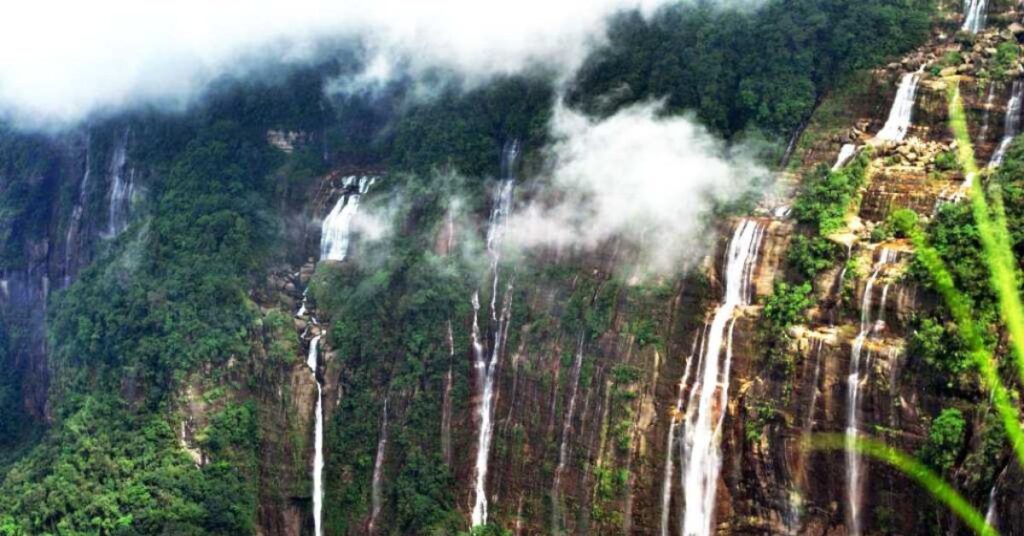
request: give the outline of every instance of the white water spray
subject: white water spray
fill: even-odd
[[[846,433],[847,505],[850,536],[860,536],[860,515],[863,488],[861,458],[855,447],[859,432],[859,405],[862,380],[861,359],[865,342],[878,328],[872,314],[873,289],[883,269],[898,260],[898,251],[882,247],[879,259],[874,265],[873,270],[866,283],[862,298],[860,330],[852,344],[851,363],[851,371],[847,380],[847,424]],[[888,292],[888,284],[883,290],[883,298],[879,308],[879,321],[884,321],[885,298]]]
[[[353,221],[358,211],[362,196],[366,194],[376,181],[377,177],[353,176],[343,178],[343,185],[345,192],[338,200],[329,215],[324,219],[322,227],[320,260],[343,261],[347,257]]]
[[[474,504],[471,516],[472,527],[486,524],[488,503],[486,488],[490,448],[493,436],[494,402],[494,385],[498,359],[508,333],[508,323],[511,311],[512,283],[508,283],[502,305],[499,311],[498,300],[499,266],[502,242],[506,232],[508,219],[511,210],[515,177],[514,171],[520,148],[518,140],[506,145],[502,155],[502,171],[503,179],[499,185],[490,216],[486,237],[486,247],[490,262],[491,282],[491,300],[490,305],[491,319],[494,326],[493,347],[488,361],[480,335],[478,319],[479,315],[479,293],[475,292],[472,298],[474,317],[472,333],[472,343],[475,361],[474,366],[478,383],[482,387],[481,400],[478,409],[480,427],[475,466]]]
[[[324,465],[323,452],[323,427],[322,386],[317,376],[318,358],[318,351],[320,336],[318,335],[310,341],[307,361],[307,365],[311,370],[314,381],[317,386],[317,400],[315,412],[314,459],[312,476],[313,484],[313,507],[315,536],[322,536],[322,504],[323,500],[322,475]]]
[[[735,325],[735,313],[739,307],[749,304],[752,297],[751,281],[756,267],[757,257],[765,226],[754,220],[745,219],[738,225],[728,247],[725,266],[725,295],[708,328],[702,364],[689,397],[682,433],[682,475],[684,498],[681,533],[685,536],[705,536],[711,534],[714,512],[714,505],[721,464],[720,444],[724,417],[727,410],[732,352],[732,336]],[[726,356],[721,360],[723,346]]]
[[[916,98],[917,89],[921,78],[922,69],[914,73],[905,73],[901,79],[895,99],[886,123],[876,136],[876,139],[890,141],[902,141],[906,136],[912,123],[912,116]]]
[[[997,167],[1003,163],[1006,152],[1014,139],[1020,132],[1021,121],[1022,101],[1024,98],[1024,83],[1020,80],[1014,80],[1012,87],[1011,96],[1007,104],[1006,114],[1004,120],[1004,132],[1000,143],[990,160],[988,166],[991,168]]]

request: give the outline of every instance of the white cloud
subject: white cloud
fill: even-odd
[[[639,248],[644,268],[663,272],[678,270],[699,261],[705,250],[704,225],[715,202],[736,199],[768,173],[742,151],[729,150],[703,127],[684,117],[659,117],[658,103],[647,103],[626,108],[605,120],[592,120],[562,106],[556,108],[550,127],[551,134],[557,141],[550,147],[552,191],[547,192],[548,201],[540,199],[514,213],[509,225],[509,244],[515,247],[593,248],[614,237],[623,238]]]
[[[187,104],[211,78],[237,68],[240,56],[271,53],[279,59],[308,60],[319,39],[360,36],[379,58],[371,75],[388,76],[390,59],[402,58],[413,62],[412,68],[443,65],[473,77],[515,72],[539,63],[566,74],[576,67],[593,44],[603,39],[605,18],[618,9],[639,7],[647,13],[666,0],[521,0],[517,2],[486,0],[292,0],[288,2],[265,0],[180,0],[176,2],[141,2],[137,0],[99,0],[92,2],[42,0],[7,4],[0,20],[0,108],[35,123],[64,123],[78,120],[97,109],[114,108],[139,101],[178,105]]]

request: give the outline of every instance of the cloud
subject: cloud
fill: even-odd
[[[555,141],[550,148],[550,189],[526,207],[518,208],[509,221],[508,244],[515,248],[545,247],[591,249],[614,237],[623,238],[640,249],[642,267],[664,273],[686,268],[699,261],[705,250],[705,225],[716,202],[736,200],[769,174],[742,148],[729,148],[693,120],[681,116],[662,117],[660,103],[647,103],[625,108],[607,119],[593,120],[558,104],[549,127]]]
[[[444,66],[471,78],[516,72],[539,65],[570,74],[595,43],[602,41],[607,16],[621,9],[639,8],[648,14],[667,0],[521,0],[517,2],[473,0],[294,0],[287,2],[267,0],[180,0],[176,2],[140,2],[132,0],[100,0],[93,2],[62,2],[44,0],[9,4],[0,20],[0,110],[35,124],[76,122],[96,110],[115,109],[140,102],[185,106],[215,77],[241,69],[239,58],[269,56],[278,61],[308,61],[315,57],[318,43],[326,39],[359,38],[371,56],[369,78],[390,76],[392,63],[404,60],[413,71]]]

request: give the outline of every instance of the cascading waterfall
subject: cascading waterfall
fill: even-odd
[[[999,530],[999,517],[997,505],[999,483],[1010,466],[1006,466],[1001,472],[997,474],[989,495],[985,518],[985,523],[994,529]]]
[[[555,475],[552,490],[552,494],[554,506],[552,510],[552,533],[559,534],[562,526],[561,511],[561,479],[568,460],[568,437],[572,428],[572,422],[576,409],[579,381],[583,358],[583,338],[581,334],[579,341],[572,372],[572,388],[568,406],[564,415],[561,440],[559,450],[559,460],[555,470]]]
[[[807,471],[807,463],[808,449],[801,448],[798,463],[798,471],[797,488],[789,491],[789,509],[786,516],[786,524],[789,535],[794,536],[799,534],[800,525],[804,504],[804,494],[808,492]],[[816,407],[820,393],[819,386],[821,370],[822,353],[826,342],[820,338],[811,338],[811,352],[814,356],[814,369],[812,381],[809,385],[811,394],[804,419],[803,428],[801,434],[805,441],[810,438],[816,423]]]
[[[841,148],[836,161],[832,167],[832,171],[835,171],[843,167],[855,154],[857,150],[857,146],[854,144],[844,144]]]
[[[378,519],[382,506],[383,485],[382,484],[383,466],[388,438],[388,400],[386,397],[383,405],[381,430],[377,448],[373,473],[371,487],[371,517],[368,528],[369,533],[373,533],[377,519]]]
[[[79,187],[79,196],[73,208],[65,238],[63,287],[68,287],[71,283],[73,271],[77,268],[74,261],[75,255],[78,251],[77,240],[80,230],[84,207],[87,203],[88,191],[91,175],[91,139],[86,139],[85,168]]]
[[[1012,87],[1011,97],[1008,102],[1006,113],[1004,120],[1004,133],[999,145],[990,160],[988,166],[991,168],[997,167],[1002,164],[1006,152],[1015,137],[1019,134],[1021,123],[1022,100],[1024,100],[1024,83],[1020,80],[1014,80]]]
[[[1024,83],[1018,79],[1013,84],[1010,98],[1007,103],[1006,114],[1004,118],[1004,134],[999,144],[989,160],[988,169],[996,168],[1001,164],[1010,145],[1014,139],[1020,132],[1022,104],[1024,100]],[[937,213],[943,203],[956,203],[962,200],[970,190],[975,179],[975,173],[967,173],[963,181],[954,193],[947,195],[940,195],[933,209],[933,214]],[[993,84],[987,98],[985,116],[979,140],[986,139],[989,128],[989,114],[994,86]]]
[[[130,170],[126,178],[125,168],[127,153],[128,134],[127,130],[118,140],[113,152],[109,170],[111,185],[109,199],[107,236],[115,237],[127,227],[129,216],[131,199],[133,188],[132,171]]]
[[[322,403],[323,399],[321,383],[317,375],[318,361],[318,351],[320,336],[318,335],[310,339],[307,365],[310,369],[317,387],[317,400],[315,412],[314,459],[312,475],[313,487],[312,493],[315,536],[322,536],[322,503],[323,499],[322,480],[322,474],[324,465],[323,450],[323,410]]]
[[[677,400],[672,412],[667,441],[663,481],[660,532],[661,536],[669,536],[670,509],[673,489],[672,482],[674,469],[673,456],[678,428],[679,420],[683,413],[686,389],[697,353],[699,343],[701,339],[699,331],[695,336],[690,354],[687,358],[683,375],[679,384]]]
[[[684,497],[682,520],[682,535],[687,536],[703,536],[711,533],[717,484],[721,466],[720,444],[724,417],[727,410],[732,350],[732,339],[737,309],[750,303],[752,296],[751,282],[756,266],[760,244],[764,234],[764,225],[753,219],[744,219],[736,228],[727,250],[725,266],[725,291],[722,303],[716,311],[707,329],[707,338],[700,366],[688,400],[681,438],[682,482]],[[725,355],[722,360],[723,346]]]
[[[901,141],[906,137],[912,122],[912,117],[918,86],[924,66],[915,73],[906,73],[902,76],[895,99],[886,123],[876,136],[876,139],[890,141]]]
[[[490,262],[491,284],[491,298],[490,305],[491,319],[494,326],[492,351],[488,360],[481,340],[478,320],[480,305],[478,292],[474,292],[472,299],[474,317],[471,337],[475,360],[474,365],[478,384],[482,387],[481,400],[477,410],[480,426],[475,466],[474,503],[471,516],[472,526],[487,524],[487,506],[486,483],[490,450],[493,435],[494,401],[494,385],[498,359],[508,333],[508,323],[511,312],[512,282],[508,282],[500,311],[498,306],[499,272],[501,248],[511,208],[515,181],[515,165],[519,155],[520,148],[518,140],[507,143],[502,153],[502,180],[499,184],[490,216],[486,236],[486,249]]]
[[[353,220],[358,212],[362,196],[366,194],[376,181],[377,177],[353,176],[343,178],[343,185],[345,192],[338,200],[332,210],[324,220],[322,227],[320,260],[343,261],[347,256]]]
[[[453,374],[452,365],[455,357],[454,340],[451,321],[447,321],[447,339],[449,351],[449,367],[446,374],[442,405],[441,439],[442,453],[446,463],[451,467],[452,461],[451,436],[451,393],[453,385]]]
[[[965,20],[960,30],[975,34],[984,29],[987,21],[987,10],[988,0],[964,0],[964,8]]]
[[[873,270],[866,283],[861,302],[861,319],[859,332],[852,344],[851,363],[851,371],[847,380],[847,413],[846,444],[847,504],[850,536],[858,536],[860,532],[860,513],[862,501],[862,476],[861,457],[854,448],[859,434],[859,404],[862,379],[861,359],[865,343],[870,335],[876,332],[878,328],[872,314],[872,300],[874,287],[884,268],[898,259],[898,251],[882,247],[879,259],[874,265]],[[889,288],[887,284],[883,291],[883,298],[879,308],[880,320],[884,318],[885,299]]]

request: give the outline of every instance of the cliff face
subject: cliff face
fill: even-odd
[[[873,146],[867,179],[841,230],[831,237],[844,250],[814,282],[814,306],[789,332],[785,375],[773,368],[762,331],[763,306],[776,281],[791,280],[785,260],[796,225],[764,208],[758,218],[721,222],[720,239],[695,271],[684,277],[637,280],[618,270],[633,261],[628,250],[613,243],[587,255],[546,251],[501,267],[500,284],[465,282],[446,321],[433,326],[436,350],[410,349],[375,368],[366,349],[330,354],[325,394],[338,405],[328,423],[328,434],[346,435],[347,452],[327,451],[327,532],[355,534],[400,532],[412,453],[442,460],[452,481],[453,505],[466,521],[479,512],[479,448],[486,419],[493,425],[484,484],[487,519],[517,534],[673,534],[690,521],[683,502],[691,500],[689,422],[701,412],[690,405],[703,386],[697,380],[713,319],[727,295],[729,238],[744,221],[756,221],[761,233],[747,283],[749,295],[729,317],[721,359],[730,358],[728,375],[719,374],[707,410],[711,423],[720,418],[720,470],[712,486],[713,534],[850,534],[854,516],[863,534],[920,534],[932,531],[934,518],[950,531],[960,530],[948,515],[922,516],[920,512],[942,512],[916,484],[891,468],[839,452],[806,450],[802,442],[816,433],[846,434],[853,418],[859,434],[882,438],[910,453],[923,446],[931,421],[948,401],[918,376],[921,359],[906,350],[915,314],[933,307],[936,301],[904,275],[914,255],[907,242],[874,236],[896,209],[909,209],[928,219],[939,203],[956,199],[963,177],[940,160],[956,147],[946,125],[946,89],[954,79],[941,72],[958,44],[938,32],[933,42],[900,61],[857,80],[857,86],[827,98],[797,144],[787,175],[797,180],[819,163],[831,166],[844,143]],[[1016,40],[993,31],[979,37],[983,50],[955,66],[982,161],[993,154],[1013,84],[973,76],[991,66],[990,44]],[[903,75],[922,68],[909,133],[900,142],[873,139],[885,124]],[[428,240],[437,256],[444,258],[486,235],[487,223],[447,219]],[[410,356],[423,356],[426,380],[394,382],[395,370]],[[988,410],[982,397],[967,411],[970,430],[981,431]],[[988,490],[970,486],[963,491],[984,509]],[[426,426],[428,437],[396,439],[395,435]],[[333,319],[333,329],[378,329]],[[973,438],[961,465],[980,447]],[[487,387],[487,369],[494,366],[493,388]],[[479,313],[469,307],[477,290]],[[1010,469],[1000,478],[1008,483],[1015,473]],[[995,504],[1011,501],[997,492]]]
[[[23,407],[34,419],[47,420],[51,413],[47,397],[50,375],[46,329],[47,304],[50,294],[71,284],[95,256],[102,253],[105,242],[114,239],[128,224],[136,191],[144,188],[145,172],[134,168],[127,155],[132,139],[131,132],[123,127],[106,126],[68,133],[57,137],[23,135],[10,143],[28,151],[24,170],[12,170],[0,180],[0,192],[16,206],[26,198],[30,199],[25,212],[7,221],[3,268],[0,280],[0,310],[10,342],[10,362],[3,365],[13,369],[19,377]]]
[[[788,331],[784,375],[770,362],[764,334],[764,303],[779,281],[793,279],[785,259],[798,224],[764,206],[754,216],[720,221],[717,239],[689,274],[639,280],[621,269],[636,261],[629,248],[612,242],[591,253],[537,252],[511,262],[479,263],[444,281],[445,290],[417,287],[413,278],[448,277],[459,251],[478,253],[494,217],[447,214],[434,229],[419,228],[438,207],[415,201],[400,230],[426,234],[435,273],[384,277],[360,264],[370,248],[350,247],[353,258],[320,260],[321,223],[352,190],[351,175],[376,175],[379,170],[337,166],[300,191],[302,211],[282,202],[284,236],[273,266],[248,295],[261,329],[251,334],[253,354],[229,360],[224,371],[198,370],[182,379],[168,411],[181,447],[198,467],[208,463],[202,437],[213,415],[230,401],[254,403],[259,422],[257,534],[314,534],[313,458],[317,400],[323,401],[326,534],[403,534],[403,520],[433,515],[432,506],[454,512],[453,526],[465,527],[477,511],[482,489],[488,519],[517,534],[675,534],[691,522],[694,485],[707,488],[714,534],[771,534],[846,535],[855,520],[866,534],[920,534],[932,529],[921,513],[938,509],[915,484],[889,468],[837,452],[807,451],[802,441],[817,433],[845,434],[854,417],[857,429],[912,452],[922,445],[932,418],[945,402],[913,374],[920,361],[906,350],[914,313],[932,307],[936,301],[904,277],[913,254],[906,242],[872,235],[896,209],[906,208],[928,218],[941,200],[955,200],[963,178],[939,160],[955,148],[946,125],[946,88],[959,75],[981,161],[995,153],[1013,84],[976,77],[996,61],[989,49],[1016,36],[986,33],[953,65],[948,53],[962,48],[944,35],[901,61],[857,79],[849,89],[826,98],[797,145],[787,176],[797,182],[817,164],[832,165],[844,144],[873,145],[868,178],[841,231],[829,237],[847,251],[814,281],[814,307]],[[152,171],[132,167],[133,132],[127,128],[110,128],[36,141],[41,165],[0,189],[20,188],[40,200],[6,253],[0,307],[15,348],[10,365],[19,372],[23,405],[37,420],[49,417],[46,297],[71,283],[135,217]],[[877,141],[903,76],[923,66],[909,135],[902,141]],[[1006,534],[1024,527],[1014,495],[1024,475],[1011,463],[997,477],[992,500]],[[391,322],[330,316],[342,292],[374,297],[382,288],[403,298],[375,304],[374,311]],[[757,230],[737,284],[730,274],[732,251],[745,224]],[[312,141],[313,135],[271,131],[266,142],[289,154]],[[722,344],[720,372],[704,375],[709,339]],[[699,459],[711,480],[692,479],[695,444],[706,441],[712,448]],[[981,396],[968,414],[971,431],[982,430],[988,411]],[[479,452],[486,420],[492,426],[482,482]],[[322,336],[319,360],[311,371],[305,359],[315,336]],[[966,495],[983,505],[991,490],[965,486]],[[952,471],[966,483],[970,469],[965,453]],[[859,464],[858,491],[851,492],[851,463]],[[967,451],[982,450],[980,434],[971,434]],[[946,529],[959,530],[952,520],[939,515]],[[303,299],[314,288],[322,303]]]

